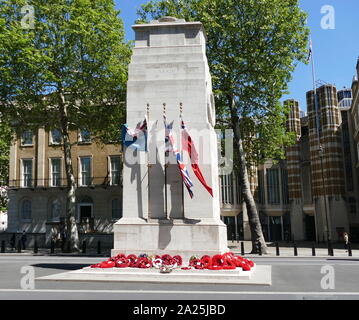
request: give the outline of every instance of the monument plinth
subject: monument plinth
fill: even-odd
[[[206,38],[202,24],[198,22],[187,22],[170,17],[166,17],[150,23],[132,26],[136,35],[136,39],[129,71],[127,98],[127,126],[134,128],[148,116],[148,135],[147,152],[129,148],[125,149],[123,179],[123,216],[114,226],[114,247],[112,257],[118,253],[133,254],[180,254],[185,258],[192,255],[219,254],[228,251],[226,226],[220,219],[217,142],[216,134],[214,130],[215,120],[215,109],[212,91],[212,84],[206,54]],[[184,157],[191,178],[194,183],[192,200],[184,187],[178,166],[173,155],[166,156],[164,145],[165,128],[163,119],[164,113],[169,124],[173,122],[173,132],[180,138],[180,116],[182,115],[187,127],[196,137],[200,136],[196,146],[201,156],[200,168],[205,179],[213,190],[213,198],[196,178],[191,168],[189,158]],[[178,146],[181,151],[181,142],[178,138]],[[181,114],[180,102],[183,106]]]

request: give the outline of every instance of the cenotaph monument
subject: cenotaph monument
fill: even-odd
[[[123,217],[114,224],[114,248],[111,252],[112,256],[122,253],[127,254],[179,254],[184,257],[220,254],[227,252],[227,232],[225,224],[220,220],[220,213],[217,138],[214,128],[215,122],[215,110],[210,72],[206,55],[206,38],[203,26],[200,22],[190,22],[170,17],[165,17],[147,24],[134,25],[135,37],[135,45],[130,65],[127,96],[127,126],[134,128],[144,121],[147,115],[147,150],[124,149],[123,190]],[[181,123],[179,119],[183,119],[188,130],[201,138],[196,140],[196,150],[205,161],[200,161],[199,165],[204,178],[213,191],[213,198],[196,177],[181,146]],[[178,147],[181,151],[193,184],[193,199],[184,186],[180,171],[172,153],[166,153],[164,140],[165,134],[164,115],[167,122],[172,124]]]

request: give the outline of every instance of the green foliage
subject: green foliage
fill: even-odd
[[[246,154],[247,166],[269,158],[278,159],[284,158],[284,147],[293,143],[293,133],[286,133],[285,126],[287,111],[283,105],[279,103],[280,98],[287,92],[287,84],[291,79],[292,73],[299,61],[305,62],[307,55],[308,30],[305,26],[306,20],[306,15],[298,6],[298,0],[163,0],[152,1],[142,6],[138,13],[142,22],[168,15],[186,19],[188,21],[201,21],[207,33],[207,54],[213,79],[213,86],[216,98],[217,119],[218,127],[225,128],[233,126],[233,116],[239,119]]]
[[[58,93],[62,92],[66,95],[68,129],[73,130],[84,127],[94,133],[97,137],[107,139],[109,130],[117,130],[119,135],[120,122],[124,120],[124,111],[125,89],[127,78],[127,70],[131,49],[129,44],[125,43],[123,24],[116,11],[112,0],[55,0],[51,1],[41,0],[26,1],[22,0],[6,0],[1,3],[0,13],[0,109],[21,129],[43,126],[47,129],[61,128],[61,113]],[[35,17],[34,29],[23,28],[21,9],[25,4],[33,6],[35,10]]]
[[[8,177],[9,155],[10,147],[12,139],[12,132],[10,128],[6,123],[6,122],[0,120],[0,186],[6,186],[8,183]],[[1,117],[1,112],[0,115]]]

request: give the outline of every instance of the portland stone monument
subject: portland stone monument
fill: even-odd
[[[134,25],[135,37],[135,45],[129,70],[127,98],[127,124],[131,129],[142,123],[146,115],[148,125],[147,152],[130,148],[124,149],[123,192],[123,217],[114,224],[114,248],[111,255],[122,253],[129,254],[181,254],[185,259],[193,255],[220,254],[228,251],[226,226],[220,219],[217,142],[215,130],[215,110],[210,73],[206,55],[206,36],[201,22],[188,22],[170,17],[165,17],[147,24]],[[172,152],[166,154],[164,140],[165,134],[164,115],[168,124],[173,123],[173,132],[194,186],[192,200],[183,184],[179,169]],[[188,155],[181,151],[181,115],[195,143],[199,156],[199,166],[206,181],[213,191],[213,198],[194,175]]]

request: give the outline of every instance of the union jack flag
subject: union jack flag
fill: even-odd
[[[122,141],[124,146],[139,150],[140,151],[147,151],[147,117],[145,117],[145,118],[142,122],[137,125],[135,129],[130,129],[126,123],[122,127]]]
[[[174,154],[178,165],[183,182],[186,187],[191,198],[193,198],[193,192],[192,190],[193,184],[191,180],[187,169],[184,163],[183,163],[181,155],[176,145],[172,129],[173,125],[173,121],[171,124],[167,124],[165,119],[165,125],[166,133],[165,138],[166,146],[166,151],[167,151],[171,150]],[[169,148],[167,148],[168,145]]]

